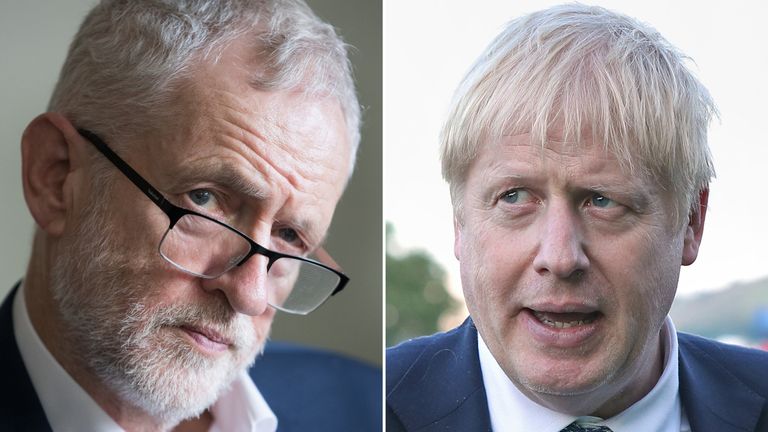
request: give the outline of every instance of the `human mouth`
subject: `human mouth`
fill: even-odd
[[[576,326],[580,326],[593,323],[598,317],[599,312],[583,313],[577,313],[569,312],[565,313],[549,312],[532,310],[534,316],[542,323],[548,326],[556,328],[571,328]]]
[[[602,327],[604,315],[595,308],[580,305],[574,306],[542,305],[523,309],[521,315],[533,340],[546,347],[559,348],[572,348],[581,346],[598,333]]]
[[[183,325],[178,328],[193,340],[197,347],[204,351],[216,353],[228,350],[233,344],[232,340],[213,329],[209,327],[188,325]]]

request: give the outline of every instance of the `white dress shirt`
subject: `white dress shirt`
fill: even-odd
[[[123,430],[80,386],[63,368],[46,348],[33,327],[25,304],[23,283],[15,294],[12,312],[13,316],[14,334],[23,362],[27,370],[51,428],[56,432],[79,432],[88,431],[111,432],[122,432]],[[277,425],[277,419],[245,370],[210,408],[214,420],[209,432],[275,432]]]
[[[608,419],[602,419],[594,417],[574,417],[551,410],[527,398],[510,380],[491,354],[481,336],[478,333],[478,348],[483,379],[487,397],[492,427],[494,431],[521,431],[558,432],[572,422],[607,426],[614,432],[650,431],[659,432],[690,432],[690,428],[681,404],[679,395],[678,366],[678,347],[677,334],[671,319],[667,317],[661,332],[665,356],[663,373],[653,389],[640,400],[622,412]]]

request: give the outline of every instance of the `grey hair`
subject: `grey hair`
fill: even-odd
[[[48,107],[50,111],[60,112],[78,126],[90,128],[107,136],[137,137],[149,131],[161,129],[180,113],[174,103],[177,92],[193,74],[201,61],[215,62],[227,43],[242,37],[251,38],[254,53],[262,61],[253,72],[251,86],[262,91],[297,89],[308,94],[330,95],[338,99],[344,116],[351,145],[353,166],[360,137],[360,106],[356,94],[346,45],[330,25],[320,20],[302,0],[102,0],[86,17],[73,41]]]
[[[461,198],[468,171],[482,145],[490,145],[505,135],[531,133],[533,143],[546,146],[547,132],[562,125],[564,140],[578,144],[583,133],[591,133],[595,142],[602,142],[606,150],[614,154],[627,172],[651,176],[673,199],[674,221],[684,223],[691,209],[698,204],[699,193],[715,175],[707,140],[707,127],[717,112],[709,93],[685,65],[689,59],[670,44],[655,30],[631,18],[602,8],[568,3],[512,20],[473,65],[457,90],[441,135],[442,174],[449,184],[455,215],[461,216]]]

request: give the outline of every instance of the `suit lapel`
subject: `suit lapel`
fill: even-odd
[[[456,430],[461,431],[491,431],[486,395],[483,384],[477,348],[477,332],[472,321],[468,318],[458,329],[437,337],[433,343],[426,347],[387,396],[391,409],[395,411],[407,430],[432,431]]]
[[[692,429],[696,432],[756,431],[757,423],[766,400],[753,391],[696,344],[690,336],[682,334],[679,337],[679,372],[681,401]]]
[[[0,349],[2,353],[0,357],[0,367],[3,371],[0,395],[0,430],[7,431],[51,431],[41,405],[25,367],[16,343],[13,327],[12,309],[13,299],[19,287],[18,283],[8,295],[0,308]]]
[[[454,331],[435,337],[434,341],[424,349],[387,396],[388,404],[408,431],[436,431],[452,430],[491,431],[490,420],[477,349],[477,332],[470,318],[463,325]],[[757,432],[761,414],[767,400],[753,391],[709,354],[700,348],[691,336],[682,334],[679,338],[679,372],[681,401],[693,432]]]

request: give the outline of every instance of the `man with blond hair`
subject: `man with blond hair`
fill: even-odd
[[[656,31],[630,18],[598,7],[570,4],[536,12],[510,22],[476,62],[459,87],[442,133],[442,165],[454,207],[455,254],[460,263],[462,286],[470,317],[455,330],[408,341],[387,351],[387,430],[432,431],[440,430],[569,432],[580,431],[768,431],[768,354],[678,333],[668,315],[677,288],[680,266],[694,263],[702,238],[713,166],[707,142],[707,127],[716,109],[707,91],[685,66],[685,58]]]
[[[344,288],[348,279],[322,247],[334,210],[352,172],[359,139],[359,107],[345,45],[330,25],[320,20],[302,0],[102,0],[89,12],[72,43],[46,112],[30,122],[22,137],[22,174],[25,200],[37,225],[27,274],[4,301],[0,313],[3,376],[0,431],[210,430],[214,431],[375,430],[380,427],[380,373],[353,361],[294,348],[269,352],[251,367],[265,345],[275,313],[307,314]]]

